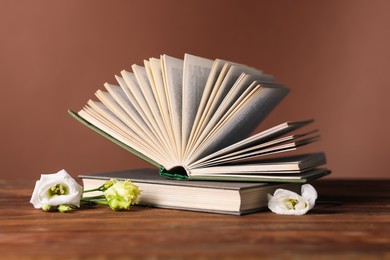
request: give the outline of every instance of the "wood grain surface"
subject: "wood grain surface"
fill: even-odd
[[[313,183],[319,193],[319,200],[341,201],[341,204],[317,204],[309,214],[301,216],[282,216],[266,211],[243,216],[235,216],[141,207],[133,207],[130,212],[114,212],[102,205],[92,209],[82,209],[72,213],[49,213],[34,209],[29,201],[35,183],[18,181],[0,181],[0,245],[1,259],[69,259],[166,258],[227,258],[231,259],[244,258],[289,258],[310,259],[318,256],[323,258],[374,259],[390,259],[390,181],[360,181],[322,180]]]

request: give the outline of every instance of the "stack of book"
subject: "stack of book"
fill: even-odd
[[[251,67],[219,59],[213,60],[186,54],[183,60],[165,55],[144,61],[144,66],[132,65],[132,72],[124,70],[116,78],[117,84],[105,84],[105,90],[97,90],[96,95],[98,101],[89,100],[82,110],[78,112],[68,111],[72,116],[82,123],[103,136],[153,165],[156,169],[133,170],[80,176],[86,189],[99,184],[110,178],[131,179],[143,191],[139,201],[141,205],[233,214],[243,214],[259,210],[267,206],[267,193],[271,193],[278,188],[298,189],[301,183],[327,175],[331,171],[318,167],[326,163],[325,154],[321,152],[281,156],[280,154],[317,141],[319,137],[316,130],[296,131],[310,124],[314,120],[288,121],[254,134],[252,133],[268,114],[273,110],[289,91],[286,87],[274,81],[273,77]]]

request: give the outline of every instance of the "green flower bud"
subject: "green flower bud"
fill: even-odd
[[[69,205],[59,205],[57,209],[59,212],[65,213],[73,211],[73,208]]]
[[[115,179],[110,179],[110,180],[104,183],[99,189],[101,191],[105,191],[115,184],[115,183],[119,182]]]
[[[130,206],[130,202],[122,199],[123,198],[118,197],[110,200],[108,204],[112,210],[118,211],[119,210],[129,210]]]
[[[42,208],[42,210],[47,212],[51,210],[51,206],[47,204],[43,204],[41,208]]]

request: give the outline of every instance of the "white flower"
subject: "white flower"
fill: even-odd
[[[268,193],[268,206],[271,211],[278,214],[291,215],[302,215],[306,213],[313,208],[318,195],[314,187],[309,184],[306,184],[301,187],[301,195],[291,191],[283,189],[278,189],[275,191],[273,196]]]
[[[80,199],[82,195],[83,191],[83,187],[78,184],[64,169],[54,174],[42,174],[41,179],[37,181],[30,201],[35,208],[40,208],[43,206],[47,207],[50,206],[69,205],[80,206]]]

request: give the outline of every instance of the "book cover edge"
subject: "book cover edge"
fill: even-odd
[[[129,152],[130,152],[138,157],[143,160],[160,169],[161,165],[140,152],[125,144],[121,142],[107,133],[98,128],[91,124],[89,122],[82,118],[75,112],[69,109],[68,112],[72,117],[81,123],[94,131],[112,142]]]

